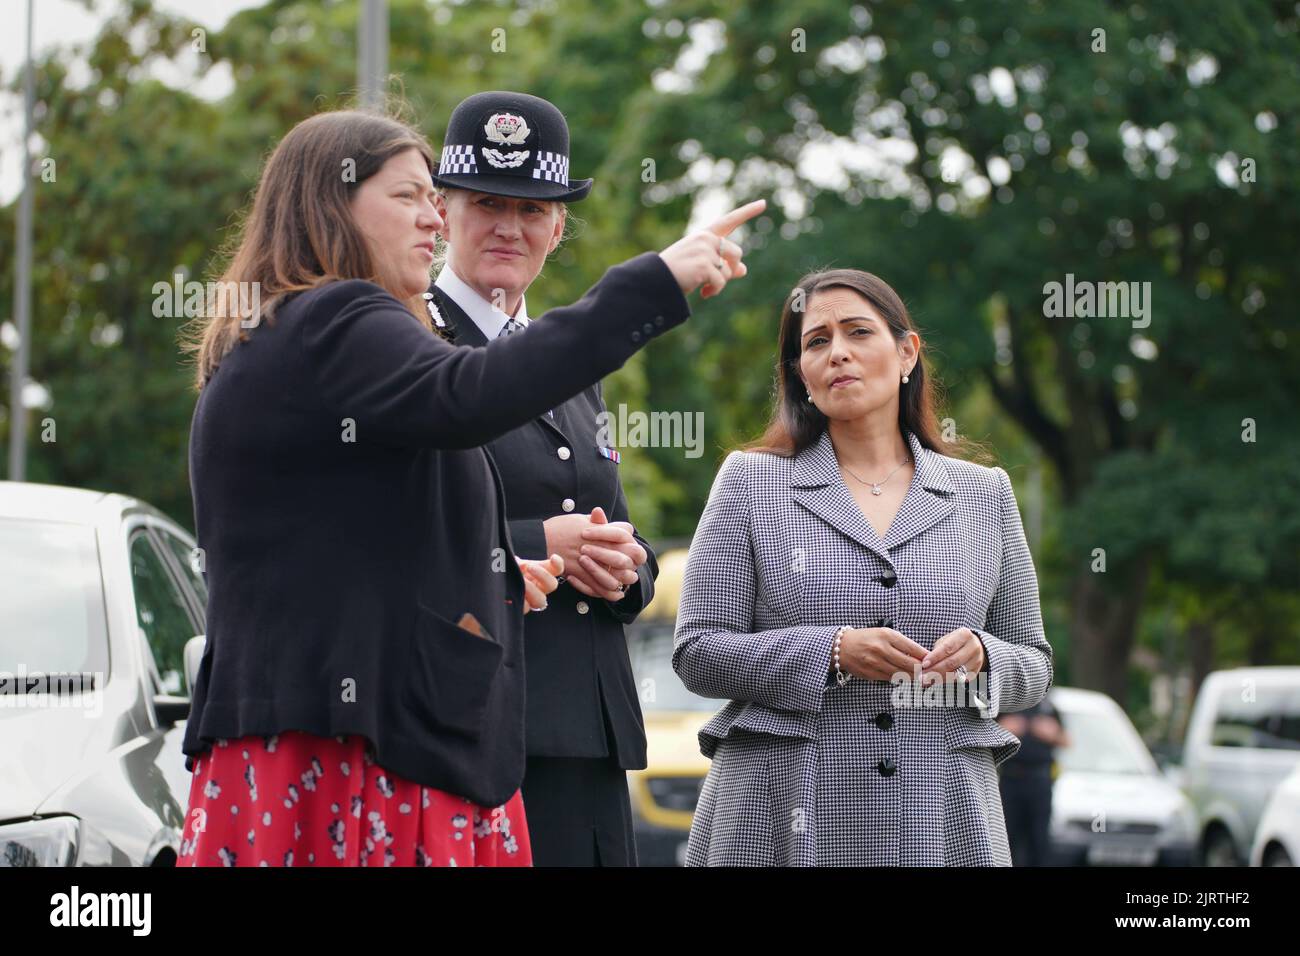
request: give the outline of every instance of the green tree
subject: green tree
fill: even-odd
[[[1261,1],[1208,10],[1173,4],[1131,5],[1075,2],[845,6],[830,2],[733,7],[667,2],[651,14],[665,34],[670,23],[706,24],[724,40],[682,93],[645,99],[637,152],[665,157],[666,196],[681,195],[702,160],[725,165],[724,184],[739,198],[775,189],[785,197],[786,222],[756,229],[755,277],[729,298],[730,326],[714,312],[701,332],[730,371],[751,370],[734,419],[741,434],[761,419],[761,328],[771,337],[776,304],[803,268],[830,264],[866,267],[895,284],[932,335],[958,399],[985,388],[1052,464],[1072,533],[1064,539],[1073,681],[1127,698],[1126,669],[1152,561],[1188,554],[1207,522],[1179,520],[1207,484],[1228,479],[1206,511],[1240,538],[1259,533],[1271,558],[1297,551],[1294,526],[1262,523],[1257,514],[1296,504],[1295,484],[1271,481],[1297,450],[1284,425],[1297,378],[1291,298],[1297,234],[1297,20],[1295,10]],[[1088,281],[1151,282],[1151,320],[1053,318],[1046,314],[1044,286],[1071,274]],[[846,144],[875,147],[877,162],[840,170],[815,160]],[[1105,506],[1116,501],[1149,505],[1137,523],[1108,521]],[[1176,499],[1174,463],[1204,477],[1186,499]],[[672,362],[664,375],[656,353],[651,378],[657,388],[680,388]],[[734,376],[714,374],[709,386],[736,396]],[[1244,418],[1260,424],[1259,442],[1242,444]],[[1109,555],[1105,575],[1090,568],[1096,547]],[[1294,563],[1271,565],[1282,578]]]
[[[680,448],[628,448],[623,469],[635,521],[654,535],[691,534],[722,453],[758,433],[770,410],[777,317],[786,292],[805,270],[833,265],[866,268],[894,284],[925,331],[960,432],[991,443],[1042,533],[1033,543],[1063,676],[1127,701],[1133,647],[1173,621],[1192,635],[1196,660],[1293,657],[1300,634],[1287,602],[1296,589],[1297,442],[1286,427],[1297,380],[1295,298],[1300,25],[1294,8],[1259,0],[1209,9],[1164,3],[1018,2],[845,5],[832,0],[735,5],[697,0],[450,3],[390,0],[391,69],[434,145],[454,104],[480,89],[523,88],[557,102],[571,121],[574,175],[596,177],[592,198],[570,210],[584,221],[529,293],[533,310],[573,300],[614,261],[673,241],[700,202],[768,196],[773,205],[748,233],[750,277],[696,309],[688,326],[654,343],[605,384],[609,405],[705,414],[707,454],[690,460]],[[356,0],[276,0],[238,14],[205,38],[204,64],[233,76],[230,95],[211,103],[145,78],[150,67],[190,50],[193,25],[125,1],[89,50],[90,82],[69,86],[69,50],[40,63],[39,128],[59,179],[37,185],[36,323],[32,375],[51,389],[59,442],[29,441],[32,478],[135,492],[186,520],[185,449],[194,396],[174,342],[180,319],[153,317],[154,285],[180,269],[194,279],[208,273],[271,145],[303,116],[346,103],[355,81]],[[1067,318],[1047,314],[1044,286],[1067,279],[1151,284],[1149,318]],[[11,299],[13,207],[0,210],[0,302]]]
[[[82,87],[69,83],[69,52],[56,53],[37,65],[38,134],[45,145],[32,178],[35,211],[31,376],[50,390],[52,406],[29,415],[28,480],[84,486],[139,495],[189,524],[191,514],[185,447],[194,395],[175,340],[184,316],[154,316],[155,283],[172,283],[178,270],[189,279],[202,276],[218,229],[237,209],[248,181],[241,175],[233,143],[220,141],[221,113],[216,106],[140,76],[150,65],[191,43],[188,25],[133,2],[111,18],[84,54],[92,79]],[[12,301],[14,204],[0,214],[0,300]],[[45,441],[44,419],[52,419],[54,441]]]

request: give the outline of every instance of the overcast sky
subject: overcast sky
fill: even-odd
[[[82,44],[94,37],[106,19],[122,7],[121,0],[97,0],[94,10],[86,10],[83,5],[69,0],[35,0],[33,43],[35,56],[56,47]],[[17,193],[20,183],[22,115],[22,101],[20,96],[0,96],[0,206],[9,203]],[[0,78],[6,86],[20,73],[25,53],[27,0],[0,0]],[[264,0],[154,0],[155,8],[189,18],[211,29],[221,28],[235,12],[260,5]],[[205,86],[202,91],[219,96],[222,91],[221,77],[215,77]]]

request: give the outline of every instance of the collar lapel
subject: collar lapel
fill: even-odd
[[[796,456],[793,464],[791,486],[795,501],[834,528],[891,564],[889,552],[939,522],[954,510],[953,494],[955,490],[945,465],[937,454],[921,446],[919,440],[910,432],[906,434],[917,467],[907,493],[883,541],[865,518],[843,480],[828,431],[822,433],[817,442]]]
[[[452,297],[435,284],[431,284],[428,291],[433,294],[443,317],[452,328],[454,335],[454,344],[480,347],[487,345],[487,339],[479,328]]]
[[[563,439],[571,450],[572,454],[577,455],[580,451],[565,432],[572,430],[568,422],[565,409],[568,402],[562,402],[554,408],[555,414],[554,418],[544,412],[536,418],[535,422],[551,430]],[[581,452],[585,454],[585,449]]]
[[[828,430],[824,431],[817,441],[795,457],[792,470],[792,494],[797,503],[843,534],[875,553],[888,563],[888,555],[878,536],[866,520],[843,481]]]
[[[954,496],[955,490],[946,466],[938,454],[922,446],[913,433],[907,432],[907,437],[916,465],[916,471],[906,496],[887,532],[884,543],[887,548],[892,550],[946,518],[955,508]]]

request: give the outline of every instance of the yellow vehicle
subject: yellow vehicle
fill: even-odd
[[[671,866],[683,864],[687,839],[701,784],[711,764],[700,752],[697,733],[725,702],[699,697],[686,690],[672,668],[673,634],[687,551],[675,548],[658,557],[659,568],[654,599],[628,630],[630,653],[646,724],[648,768],[628,774],[639,862],[643,866]]]

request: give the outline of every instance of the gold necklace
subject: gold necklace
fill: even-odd
[[[910,455],[884,479],[879,482],[872,482],[864,480],[859,477],[842,462],[840,462],[840,466],[851,476],[860,483],[870,485],[872,494],[878,496],[882,495],[882,486],[888,482],[899,470],[911,460]]]

